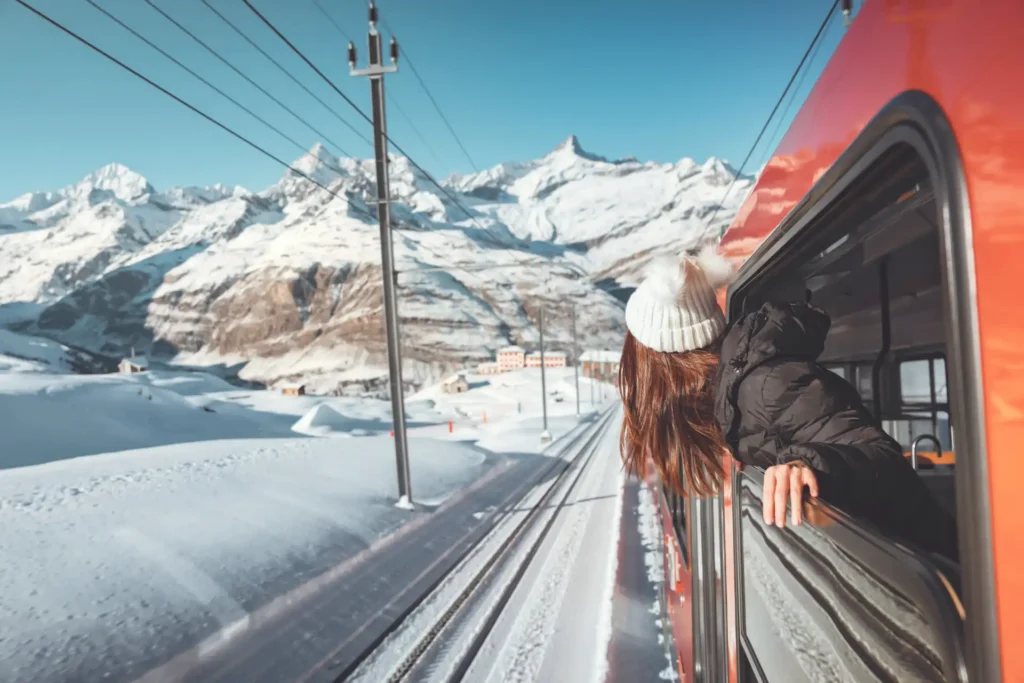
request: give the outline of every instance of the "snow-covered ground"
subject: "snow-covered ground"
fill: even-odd
[[[618,454],[618,430],[613,426],[606,430],[591,461],[560,512],[552,528],[464,680],[494,683],[525,683],[539,681],[558,681],[603,682],[608,672],[607,654],[613,631],[611,612],[618,560],[618,529],[625,478]]]
[[[447,681],[473,657],[461,680],[491,683],[529,683],[541,681],[572,681],[582,683],[608,683],[672,678],[665,665],[666,643],[662,637],[658,585],[664,578],[644,566],[657,551],[648,538],[652,497],[637,481],[626,479],[618,453],[617,435],[622,413],[614,412],[598,424],[596,443],[585,437],[561,450],[560,457],[572,463],[562,478],[534,488],[495,526],[493,531],[375,653],[350,678],[358,683],[395,680],[398,671],[407,671],[403,680],[430,683]],[[505,554],[499,554],[523,523],[527,524]],[[482,638],[482,647],[473,655],[472,643]],[[456,602],[459,596],[475,585],[463,602]],[[511,595],[502,608],[502,597]]]
[[[407,399],[414,511],[398,509],[390,403],[371,399],[281,395],[277,392],[240,390],[204,373],[158,371],[128,375],[78,375],[65,373],[64,348],[16,335],[0,342],[0,414],[5,416],[0,460],[0,618],[0,680],[64,680],[77,670],[114,680],[130,680],[212,634],[243,628],[253,611],[348,560],[484,480],[489,472],[501,473],[513,459],[539,457],[541,424],[539,370],[470,379],[470,391],[453,396],[431,388]],[[578,424],[571,368],[548,371],[549,429],[557,438]],[[589,385],[581,378],[584,412],[588,412]]]

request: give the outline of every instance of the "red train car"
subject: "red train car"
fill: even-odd
[[[1017,482],[1024,481],[1024,312],[1021,281],[1024,260],[1024,3],[1014,0],[866,0],[722,242],[725,253],[743,263],[738,279],[720,299],[730,320],[772,298],[808,298],[831,314],[833,323],[821,362],[853,383],[888,431],[914,453],[927,441],[931,454],[914,458],[920,476],[957,518],[961,555],[957,564],[886,537],[868,524],[818,502],[807,504],[808,525],[778,529],[760,523],[761,471],[730,466],[725,492],[713,499],[680,499],[663,490],[667,596],[683,681],[707,683],[833,681],[1024,681],[1024,564],[1018,561],[1024,529],[1024,498],[1017,495]]]

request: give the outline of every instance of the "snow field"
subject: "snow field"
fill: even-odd
[[[175,446],[80,458],[0,473],[0,543],[5,555],[0,582],[0,679],[48,680],[61,662],[44,660],[60,652],[72,662],[77,648],[106,652],[172,645],[156,636],[168,621],[185,621],[194,632],[215,632],[235,626],[263,602],[316,575],[420,515],[395,509],[393,441],[388,437],[366,437],[357,451],[340,447],[352,441],[329,439],[219,441],[191,444],[187,451]],[[410,439],[411,465],[421,497],[439,502],[469,485],[494,463],[483,453],[466,445]]]
[[[397,509],[390,403],[371,399],[282,395],[278,392],[240,390],[211,375],[194,372],[154,371],[130,375],[55,375],[62,348],[43,344],[39,356],[16,372],[0,373],[0,410],[6,411],[4,448],[0,449],[0,545],[6,553],[0,583],[0,680],[58,681],[84,665],[122,676],[125,670],[141,673],[178,652],[210,653],[327,582],[342,581],[343,568],[399,533],[412,532],[429,514],[423,506],[438,506],[501,473],[511,461],[494,451],[523,455],[540,449],[539,378],[505,376],[501,386],[480,382],[467,394],[410,397],[407,401],[413,490],[418,510]],[[551,410],[549,428],[557,435],[581,428],[573,406]],[[468,433],[447,434],[447,417],[472,414],[492,411]],[[517,394],[522,406],[515,419],[490,418],[499,402]],[[561,382],[554,372],[551,391]]]

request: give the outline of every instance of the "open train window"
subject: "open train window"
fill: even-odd
[[[961,450],[975,442],[973,425],[958,427],[956,417],[966,415],[954,387],[965,387],[963,351],[947,344],[963,344],[955,255],[950,256],[954,230],[942,221],[961,220],[949,201],[962,201],[937,168],[930,141],[910,126],[864,134],[875,141],[852,147],[748,260],[727,297],[730,320],[767,302],[806,300],[829,313],[832,323],[819,362],[852,384],[885,430],[918,458],[918,474],[943,506],[956,515],[955,486],[974,453],[956,453],[958,433]],[[802,665],[801,650],[780,634],[787,628],[778,614],[780,594],[790,595],[787,604],[799,606],[800,629],[822,649],[846,652],[838,678],[863,681],[870,671],[885,671],[892,680],[961,680],[965,615],[958,591],[961,576],[957,565],[885,536],[871,525],[823,507],[824,522],[781,530],[767,527],[761,518],[762,476],[756,469],[738,474],[732,498],[739,503],[735,517],[737,620],[746,680],[811,680]],[[880,114],[872,126],[892,126],[893,119]],[[860,645],[851,652],[848,628]],[[910,621],[916,624],[912,634],[901,629]],[[972,469],[963,480],[973,486]],[[922,653],[908,658],[899,653]],[[967,571],[962,580],[974,581]]]

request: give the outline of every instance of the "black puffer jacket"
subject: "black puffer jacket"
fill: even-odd
[[[864,405],[855,388],[839,376],[817,364],[831,322],[827,314],[805,303],[781,305],[769,304],[737,321],[723,338],[716,396],[716,417],[736,458],[742,463],[764,467],[801,460],[816,472],[822,499],[924,549],[956,558],[956,532],[954,520],[935,500],[904,457],[902,447],[884,432]]]

